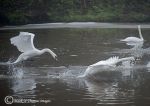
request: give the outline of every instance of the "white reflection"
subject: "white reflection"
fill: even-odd
[[[123,67],[121,72],[123,77],[131,76],[131,72],[133,71],[134,63],[129,61],[125,61],[122,63],[122,67],[121,65],[120,68]]]
[[[97,104],[123,104],[121,103],[126,104],[130,104],[131,102],[131,98],[135,97],[134,96],[134,90],[123,90],[119,89],[118,84],[119,83],[111,82],[99,82],[87,81],[86,79],[85,83],[87,87],[88,92],[89,92],[91,97],[97,100],[99,100],[99,103]]]
[[[14,93],[20,93],[18,92],[24,93],[22,92],[26,93],[28,91],[32,91],[35,87],[36,89],[36,84],[35,79],[31,77],[30,79],[30,77],[26,78],[28,76],[24,74],[28,71],[31,71],[31,75],[32,74],[32,70],[28,69],[30,68],[25,68],[21,67],[23,68],[13,67],[13,70],[11,70],[12,72],[11,71],[12,75],[12,79],[11,82],[12,80],[12,85],[11,89],[12,89]]]
[[[35,87],[36,89],[36,83],[34,79],[15,79],[14,81],[13,79],[12,86],[12,91],[13,89],[14,93],[21,92],[26,92],[30,90],[30,91],[34,89]]]

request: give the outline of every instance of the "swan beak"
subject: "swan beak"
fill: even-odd
[[[58,61],[58,57],[56,56],[55,55],[55,60]]]

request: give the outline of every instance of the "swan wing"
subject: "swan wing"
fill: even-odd
[[[96,63],[89,66],[90,67],[103,66],[116,66],[116,64],[120,62],[127,61],[135,60],[135,58],[134,57],[130,57],[122,58],[119,59],[119,56],[114,56],[112,57],[108,58],[110,59],[100,61]]]
[[[135,58],[133,57],[131,57],[119,58],[119,56],[116,56],[112,57],[106,60],[107,64],[111,66],[115,65],[120,62],[127,61],[135,60]]]
[[[109,65],[115,65],[118,61],[119,60],[119,56],[112,56],[114,57],[110,57],[110,58],[106,60],[106,63]]]
[[[34,36],[36,36],[32,33],[26,32],[19,32],[21,33],[17,36],[13,37],[10,39],[11,43],[12,44],[17,47],[17,49],[21,52],[25,52],[35,49],[33,42]]]
[[[136,59],[133,57],[126,57],[124,58],[120,58],[117,63],[119,62],[128,61],[132,61]]]
[[[101,66],[106,65],[113,66],[118,62],[119,58],[118,56],[113,56],[115,57],[110,57],[109,59],[100,61],[94,64],[90,65],[90,66],[94,67],[92,66],[98,66],[103,65]]]

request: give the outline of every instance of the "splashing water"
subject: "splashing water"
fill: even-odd
[[[18,68],[14,68],[12,74],[13,77],[16,78],[22,79],[24,74],[24,73],[23,69],[19,68],[18,70]]]
[[[123,62],[122,63],[122,67],[125,68],[133,68],[134,63],[129,61],[125,61]]]
[[[82,72],[84,72],[86,68],[82,66],[70,66],[69,69],[68,69],[63,73],[59,75],[59,77],[64,78],[68,77],[71,78],[76,78],[80,75],[84,73]]]

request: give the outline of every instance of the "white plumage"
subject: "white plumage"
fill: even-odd
[[[19,36],[14,37],[10,39],[11,43],[12,44],[17,47],[17,49],[21,52],[26,52],[37,49],[34,47],[33,40],[35,35],[32,33],[24,32],[20,32]]]
[[[109,66],[116,66],[117,63],[124,61],[130,60],[134,60],[134,57],[120,58],[119,60],[119,56],[115,56],[113,57],[108,58],[110,59],[100,61],[96,63],[89,66],[89,67],[102,66],[102,65]]]
[[[135,60],[134,59],[134,57],[119,58],[118,56],[113,56],[115,57],[110,57],[109,59],[100,61],[94,64],[88,66],[88,67],[84,73],[84,74],[79,77],[84,77],[92,73],[96,73],[98,71],[103,67],[116,67],[116,64],[120,62],[127,61]]]
[[[15,62],[11,63],[13,64],[17,63],[21,61],[26,60],[29,58],[39,55],[43,54],[43,53],[47,52],[51,54],[53,58],[57,59],[57,55],[52,51],[51,50],[46,48],[47,49],[44,49],[40,50],[35,48],[33,42],[34,36],[36,36],[32,33],[26,32],[20,32],[20,34],[18,36],[14,37],[13,37],[10,39],[11,43],[12,44],[17,47],[17,48],[21,53],[22,51],[22,53]]]
[[[93,64],[89,66],[92,67],[102,65],[114,66],[116,63],[117,61],[118,63],[119,57],[117,56],[113,56],[115,57],[110,57],[110,58],[106,60],[102,60],[94,64]]]
[[[138,26],[139,37],[141,38],[135,37],[128,37],[120,41],[131,42],[143,42],[144,40],[141,32],[141,28],[139,24]]]

